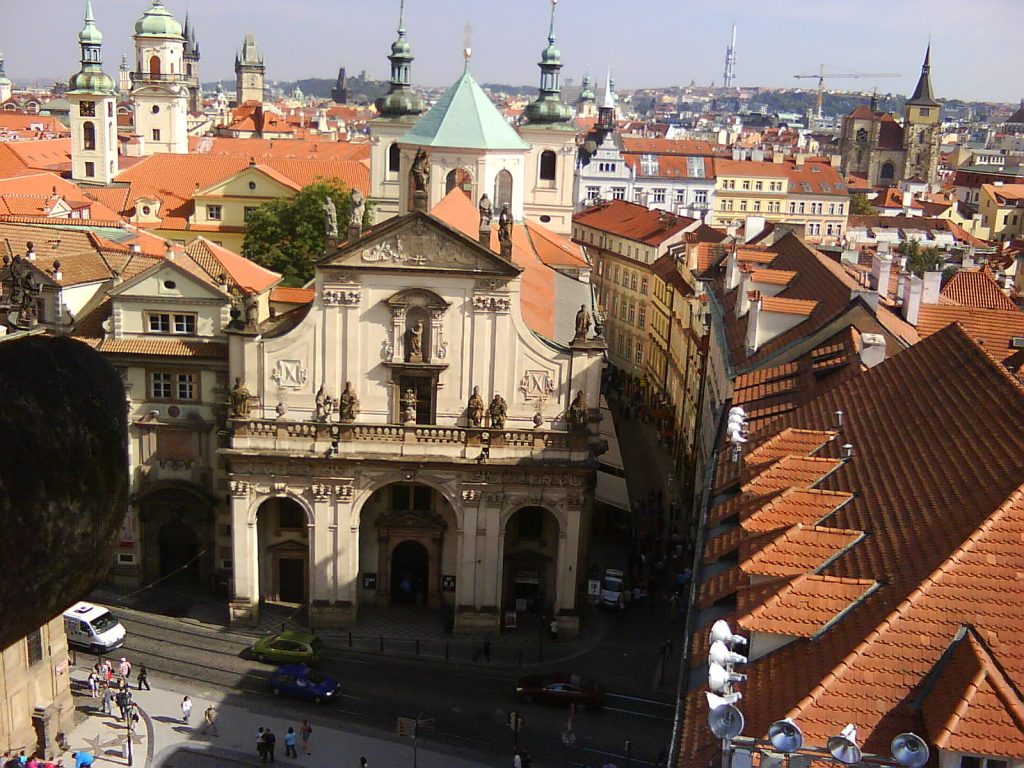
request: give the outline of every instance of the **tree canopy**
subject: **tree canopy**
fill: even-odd
[[[285,286],[304,286],[314,275],[314,263],[323,256],[326,240],[325,214],[323,206],[328,197],[334,200],[340,234],[344,239],[353,207],[352,190],[336,179],[321,179],[300,190],[293,198],[279,198],[263,204],[251,213],[247,222],[243,250],[245,256],[259,264],[282,274]],[[363,227],[368,226],[372,220],[371,205],[367,202],[363,218]]]
[[[850,196],[850,215],[872,215],[877,213],[864,194],[855,194]]]
[[[925,272],[934,271],[941,271],[945,266],[945,257],[936,247],[928,247],[922,248],[916,240],[903,241],[896,250],[907,258],[906,270],[910,273],[923,278]]]

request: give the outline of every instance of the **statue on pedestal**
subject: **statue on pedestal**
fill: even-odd
[[[422,348],[423,326],[422,321],[417,321],[415,325],[408,331],[408,348],[406,358],[406,362],[423,362]]]
[[[325,229],[327,237],[332,238],[338,238],[338,233],[337,212],[335,204],[331,197],[327,197],[322,206],[325,214]]]
[[[229,401],[232,418],[248,418],[250,411],[250,399],[251,395],[248,389],[241,382],[240,378],[236,377],[234,386],[230,393]]]
[[[504,429],[507,418],[507,404],[504,398],[499,394],[495,394],[489,406],[489,411],[492,428]]]
[[[467,414],[468,426],[478,428],[482,426],[485,409],[484,402],[480,394],[479,386],[475,386],[468,403]]]
[[[579,310],[576,315],[575,322],[575,335],[572,341],[585,340],[591,328],[591,320],[589,312],[586,309],[585,305],[581,305]]]
[[[512,218],[508,206],[506,205],[502,207],[498,222],[498,238],[500,243],[505,244],[511,244],[512,236]]]
[[[415,424],[416,420],[417,398],[415,392],[412,388],[407,388],[402,396],[401,401],[402,408],[401,413],[401,419],[403,424]]]
[[[480,199],[478,208],[480,217],[479,228],[482,230],[487,229],[491,226],[493,213],[491,201],[485,192]]]
[[[316,408],[314,420],[318,422],[325,423],[330,421],[336,406],[336,400],[331,396],[325,393],[323,384],[318,390],[315,401]]]
[[[359,413],[360,405],[359,401],[351,382],[347,381],[343,392],[340,397],[340,420],[347,423],[353,422]]]
[[[414,189],[418,192],[426,192],[430,176],[430,170],[427,153],[424,149],[420,148],[415,155],[411,168],[411,172],[414,183]]]
[[[566,413],[566,420],[570,430],[580,430],[585,428],[588,420],[586,398],[583,391],[579,390],[576,396],[570,405]]]

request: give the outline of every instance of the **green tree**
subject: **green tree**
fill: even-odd
[[[338,179],[319,179],[290,198],[280,198],[265,203],[252,212],[247,222],[243,250],[246,257],[283,275],[284,285],[293,287],[305,285],[313,276],[315,262],[324,255],[326,236],[324,204],[328,197],[333,199],[336,209],[340,236],[344,239],[353,207],[352,191]],[[371,205],[367,202],[363,218],[363,227],[368,226],[372,220]]]
[[[855,194],[850,197],[850,215],[874,215],[876,212],[864,194]]]
[[[945,258],[936,247],[930,247],[922,248],[916,240],[908,240],[903,242],[897,247],[897,251],[907,258],[906,270],[910,273],[922,278],[925,272],[942,270],[945,266]]]

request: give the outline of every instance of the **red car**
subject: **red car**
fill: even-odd
[[[604,702],[604,690],[592,681],[582,678],[578,675],[552,674],[537,674],[522,677],[516,683],[516,693],[525,703],[534,701],[545,703],[568,704],[572,703],[591,709],[600,709]]]

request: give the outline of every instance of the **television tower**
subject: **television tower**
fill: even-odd
[[[725,88],[729,88],[733,87],[735,78],[736,50],[736,26],[734,22],[732,26],[732,31],[731,44],[726,48],[725,65],[723,79],[723,84]]]

